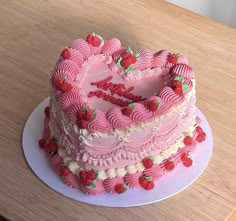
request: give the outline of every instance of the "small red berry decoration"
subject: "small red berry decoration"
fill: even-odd
[[[61,53],[61,57],[64,59],[69,59],[71,55],[70,56],[70,52],[68,48],[65,48]]]
[[[183,94],[182,82],[178,81],[179,80],[174,80],[171,85],[172,88],[177,95],[182,96]]]
[[[173,54],[168,57],[168,61],[173,64],[177,64],[180,56],[182,55],[179,53],[175,54]]]
[[[96,187],[96,179],[98,175],[98,172],[96,170],[92,170],[88,171],[81,170],[79,174],[80,182],[81,180],[82,185],[86,186],[88,188],[92,189]]]
[[[104,41],[101,36],[97,35],[93,32],[94,33],[89,34],[86,39],[86,41],[90,44],[95,47],[99,47],[103,45],[104,43]]]
[[[67,81],[66,77],[61,78],[63,79],[56,80],[54,84],[56,89],[61,91],[63,92],[67,92],[71,90],[72,90],[73,86],[69,83]]]
[[[147,109],[153,112],[154,112],[159,109],[160,105],[160,102],[157,100],[152,100],[154,101],[149,101],[147,104]]]
[[[190,146],[191,145],[193,140],[192,141],[192,137],[188,136],[186,136],[183,141],[183,142],[186,146]]]
[[[175,165],[173,161],[170,161],[166,162],[164,166],[167,171],[172,171],[174,169]]]
[[[44,113],[46,117],[49,117],[50,113],[50,110],[48,105],[46,108],[45,106]]]
[[[50,154],[55,153],[58,151],[58,146],[53,138],[52,138],[46,143],[44,148],[46,152]]]
[[[121,194],[127,191],[128,188],[127,185],[126,185],[122,183],[123,184],[117,184],[115,185],[115,189],[116,193]]]
[[[138,57],[139,59],[139,55],[138,53],[134,54],[132,50],[129,47],[127,50],[123,52],[121,56],[118,60],[117,63],[118,67],[122,67],[126,70],[124,71],[128,73],[134,70],[134,66],[133,68],[132,64],[136,63],[137,59]]]
[[[40,148],[44,148],[46,143],[45,138],[44,140],[43,138],[39,140],[38,143]]]
[[[186,167],[190,167],[191,166],[193,162],[191,154],[187,153],[183,153],[181,157],[181,160],[184,166]]]
[[[87,128],[87,126],[90,121],[94,121],[95,120],[97,115],[97,111],[95,110],[88,110],[87,108],[83,106],[82,108],[83,109],[78,112],[78,119],[77,123],[78,127],[83,129]]]
[[[196,131],[199,135],[199,133],[203,132],[203,129],[199,126],[196,127]]]
[[[122,107],[121,111],[123,115],[130,116],[133,111],[133,109],[131,107],[127,106],[123,108]]]
[[[150,169],[153,165],[154,157],[152,156],[151,156],[144,158],[142,161],[143,165],[146,169]]]
[[[153,182],[151,177],[147,176],[141,176],[139,179],[139,183],[141,187],[142,187],[146,190],[150,190],[154,188],[155,187],[154,182]]]
[[[69,174],[70,172],[71,174],[71,172],[67,166],[61,166],[60,169],[60,174],[61,176],[65,176]]]
[[[197,135],[196,140],[196,141],[200,143],[201,142],[203,142],[206,138],[206,133],[203,131]]]

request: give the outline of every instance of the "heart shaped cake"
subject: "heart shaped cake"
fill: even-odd
[[[39,146],[45,149],[49,156],[52,168],[62,179],[64,183],[89,195],[96,195],[104,192],[121,194],[132,188],[143,188],[147,190],[153,189],[161,177],[175,168],[176,164],[181,163],[187,167],[192,165],[191,151],[196,147],[196,142],[201,142],[205,140],[206,134],[200,126],[200,119],[196,116],[195,95],[195,82],[193,70],[188,64],[187,58],[179,53],[174,54],[167,50],[163,50],[154,53],[147,49],[141,49],[135,52],[129,48],[123,47],[118,39],[114,38],[106,40],[92,32],[85,40],[81,39],[74,40],[69,47],[64,49],[61,53],[50,80],[50,101],[49,106],[45,108],[45,116],[43,136],[39,141]]]

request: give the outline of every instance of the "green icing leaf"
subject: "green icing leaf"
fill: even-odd
[[[98,170],[93,169],[94,173],[96,174],[96,178],[97,178],[99,173]]]
[[[121,68],[122,67],[120,63],[122,61],[122,57],[120,57],[117,62],[117,66]]]
[[[183,90],[185,93],[188,89],[188,85],[187,84],[183,84]]]
[[[96,178],[90,186],[86,186],[86,188],[90,189],[94,189],[96,186]]]
[[[95,36],[96,36],[95,32],[92,32],[92,35]]]
[[[84,106],[82,106],[82,109],[83,111],[87,111],[87,108]]]
[[[55,155],[55,152],[51,152],[50,154],[50,158],[51,157]]]
[[[144,176],[146,180],[147,179],[148,181],[152,181],[152,178],[149,176]]]
[[[136,58],[139,58],[140,56],[138,52],[135,54]]]
[[[133,109],[135,108],[135,104],[133,103],[129,103],[131,104],[127,105]]]
[[[97,110],[95,109],[93,110],[92,111],[92,112],[94,116],[93,120],[91,121],[95,121],[97,116]]]
[[[67,81],[67,77],[65,76],[63,76],[62,79],[65,83]]]
[[[189,153],[188,156],[188,158],[193,159],[192,154]]]
[[[183,55],[180,53],[175,54],[179,57]]]
[[[186,133],[185,136],[185,137],[190,136],[192,135],[190,133]]]
[[[125,188],[125,191],[129,190],[128,189],[128,185],[124,184],[123,184]]]
[[[131,53],[132,55],[133,53],[133,52],[130,47],[127,49],[127,52]]]
[[[125,68],[125,72],[129,73],[130,72],[134,70],[134,68],[131,64],[126,70]]]
[[[183,82],[183,76],[179,76],[179,75],[175,77],[174,80],[176,80],[182,82]]]
[[[151,155],[147,157],[150,158],[153,162],[154,160],[154,156]]]

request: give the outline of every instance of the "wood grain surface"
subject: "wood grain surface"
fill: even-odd
[[[160,0],[147,0],[115,1],[96,0],[92,1],[80,0],[39,0],[35,1],[25,0],[0,0],[0,131],[0,214],[11,220],[27,220],[31,221],[44,220],[85,220],[108,221],[112,220],[133,221],[153,220],[187,221],[191,220],[204,221],[221,221],[226,219],[236,206],[236,106],[236,30],[190,12]],[[145,47],[155,51],[165,48],[187,55],[191,65],[194,69],[197,81],[197,104],[209,121],[213,131],[214,141],[214,153],[207,168],[200,178],[191,186],[175,196],[160,202],[140,207],[128,208],[105,208],[83,204],[62,196],[48,187],[37,178],[29,168],[25,160],[22,150],[21,138],[24,125],[31,111],[49,94],[48,87],[49,76],[62,49],[69,44],[72,39],[85,37],[92,31],[101,34],[104,38],[117,37],[121,39],[122,43],[135,49]]]

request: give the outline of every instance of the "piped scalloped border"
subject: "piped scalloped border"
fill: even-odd
[[[63,111],[67,112],[69,108],[79,101],[81,107],[84,106],[93,109],[89,105],[82,92],[77,86],[77,82],[81,77],[84,69],[88,63],[90,57],[94,58],[95,57],[100,56],[101,60],[107,63],[111,69],[119,70],[118,73],[125,79],[131,80],[136,79],[135,75],[139,76],[143,73],[148,74],[148,72],[153,73],[154,69],[164,70],[169,69],[169,74],[163,75],[166,85],[159,93],[157,97],[165,101],[165,103],[172,106],[183,101],[185,93],[188,93],[193,85],[192,81],[193,77],[193,72],[187,61],[186,56],[181,56],[177,59],[169,59],[176,56],[165,50],[153,54],[150,50],[144,49],[137,50],[138,58],[133,65],[134,69],[128,72],[128,73],[124,71],[124,67],[119,67],[117,63],[121,56],[125,57],[123,52],[128,52],[128,50],[121,47],[120,41],[115,38],[105,40],[103,46],[95,47],[82,39],[77,39],[73,41],[70,47],[63,50],[60,57],[55,71],[52,76],[52,87],[54,91],[53,94],[62,106]],[[116,111],[110,118],[105,115],[106,118],[111,127],[106,126],[102,133],[105,130],[110,131],[111,129],[124,129],[130,125],[140,123],[133,118],[132,114],[129,116],[123,114],[121,107],[120,111]],[[179,96],[170,84],[177,75],[184,77],[184,84],[189,86],[189,90]],[[151,101],[153,103],[151,104],[144,103],[145,110],[143,107],[139,115],[144,116],[151,113],[152,114],[151,119],[160,114],[155,107],[157,105]],[[116,124],[116,118],[120,120],[127,117],[132,120],[128,124]],[[97,132],[101,132],[99,127]],[[144,121],[148,120],[143,117]]]

